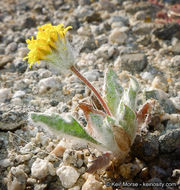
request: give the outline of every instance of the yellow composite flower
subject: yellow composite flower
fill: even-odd
[[[69,43],[66,37],[66,32],[73,27],[69,26],[65,28],[63,24],[60,24],[56,26],[54,26],[50,24],[45,24],[45,25],[38,27],[38,30],[37,35],[35,40],[32,36],[31,40],[29,39],[26,40],[27,46],[29,50],[30,50],[28,54],[24,59],[27,59],[29,64],[29,69],[35,62],[40,63],[38,62],[42,60],[47,63],[54,69],[59,72],[63,72],[71,67],[74,63],[74,57],[71,45]]]

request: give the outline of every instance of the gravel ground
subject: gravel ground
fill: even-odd
[[[31,190],[58,190],[62,189],[77,190],[103,190],[121,189],[132,190],[136,189],[147,190],[165,189],[170,190],[177,189],[180,182],[180,74],[180,25],[174,23],[160,24],[155,21],[155,15],[162,7],[145,1],[99,0],[49,0],[45,1],[13,0],[0,1],[0,190]],[[69,32],[69,38],[77,54],[76,63],[79,70],[101,92],[103,83],[105,69],[110,65],[117,73],[124,88],[128,85],[128,74],[135,75],[141,86],[140,98],[143,93],[146,100],[154,98],[157,106],[150,124],[147,127],[147,135],[138,134],[132,147],[131,152],[124,164],[118,166],[115,170],[99,171],[92,175],[85,172],[90,161],[101,153],[97,150],[90,147],[90,153],[86,147],[77,150],[77,146],[68,140],[52,136],[42,129],[28,123],[27,119],[29,111],[40,112],[53,112],[60,113],[69,112],[84,123],[82,112],[77,107],[79,100],[91,98],[89,90],[72,74],[65,76],[59,75],[49,70],[45,63],[35,65],[32,69],[28,69],[28,65],[23,59],[28,51],[25,40],[36,34],[38,26],[46,23],[71,25],[74,29]],[[65,148],[55,156],[51,153],[59,142]],[[139,98],[139,105],[143,100]],[[163,119],[159,117],[163,112]],[[171,8],[169,3],[166,8]]]

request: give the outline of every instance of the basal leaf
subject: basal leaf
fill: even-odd
[[[89,119],[88,119],[90,123],[93,130],[92,136],[109,150],[114,151],[118,149],[115,140],[111,125],[114,124],[113,118],[112,120],[109,116],[105,117],[101,117],[103,116],[96,113],[90,113],[89,115]]]
[[[139,90],[139,85],[136,79],[132,77],[130,79],[130,85],[128,90],[124,92],[123,99],[123,103],[130,107],[131,109],[135,111],[136,110],[137,94]]]
[[[105,80],[104,95],[108,106],[110,110],[114,117],[117,113],[117,110],[123,93],[123,89],[120,84],[119,79],[115,72],[111,69],[107,69],[109,70],[106,72]]]
[[[128,106],[122,102],[121,101],[118,120],[119,121],[119,125],[130,135],[131,141],[132,143],[134,139],[135,138],[137,125],[136,116],[135,112]]]
[[[89,135],[84,129],[74,118],[69,115],[63,116],[57,114],[53,114],[49,115],[42,113],[30,113],[30,120],[35,124],[42,124],[46,126],[50,129],[57,134],[59,134],[59,133],[71,136],[78,137],[78,138],[86,140],[96,144],[100,144],[100,143]]]

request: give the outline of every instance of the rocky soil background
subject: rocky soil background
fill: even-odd
[[[50,0],[42,1],[36,0],[32,1],[26,0],[5,0],[0,2],[0,190],[19,190],[43,190],[47,189],[54,190],[66,189],[73,190],[101,190],[124,189],[128,190],[141,189],[166,189],[170,190],[177,189],[180,182],[180,88],[180,26],[174,23],[162,24],[155,23],[155,15],[162,8],[147,1],[95,0]],[[25,40],[36,34],[37,26],[47,23],[58,24],[63,23],[74,27],[69,33],[69,37],[77,54],[77,66],[82,74],[90,80],[101,93],[105,69],[109,66],[113,67],[119,76],[122,86],[126,87],[128,83],[128,74],[135,75],[141,86],[140,97],[144,91],[145,99],[156,99],[156,108],[151,122],[147,127],[148,131],[146,135],[138,135],[126,162],[115,171],[100,171],[93,175],[85,173],[87,166],[100,152],[89,147],[90,152],[86,147],[83,149],[67,140],[52,136],[42,129],[31,125],[27,120],[29,111],[42,112],[54,112],[59,113],[70,112],[83,123],[85,123],[83,114],[78,108],[78,101],[90,97],[90,92],[75,76],[70,74],[66,77],[51,72],[44,63],[35,66],[28,70],[28,65],[23,59],[28,52]],[[136,188],[132,185],[122,187],[121,182],[143,183],[143,182],[164,184],[164,186],[147,187],[143,186]],[[59,141],[64,149],[53,151]],[[142,102],[142,98],[139,98],[139,106]],[[171,3],[178,3],[178,1],[171,1]],[[167,3],[167,7],[172,6]]]

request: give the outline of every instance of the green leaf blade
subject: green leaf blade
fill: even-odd
[[[131,109],[135,111],[136,110],[137,96],[139,89],[139,85],[137,81],[134,77],[132,77],[130,78],[130,82],[129,89],[126,91],[125,92],[123,98],[123,103],[130,107]]]
[[[118,121],[119,119],[119,124],[129,135],[131,139],[131,141],[132,143],[136,135],[137,125],[137,121],[135,112],[128,106],[122,102],[121,101],[119,115]]]
[[[58,134],[61,133],[67,135],[72,136],[89,141],[95,144],[100,144],[100,143],[90,136],[84,129],[73,117],[69,116],[68,117],[68,118],[63,117],[63,119],[60,115],[56,114],[49,115],[41,113],[30,113],[30,117],[31,121],[35,124],[41,123],[48,127],[48,128],[53,130],[54,132]]]
[[[107,104],[110,110],[114,117],[117,113],[117,110],[123,93],[123,89],[120,84],[119,79],[117,75],[112,69],[108,69],[106,73],[105,79],[105,83],[104,94]]]
[[[89,116],[89,121],[93,130],[93,135],[91,135],[109,150],[113,151],[115,152],[118,148],[115,140],[114,135],[112,128],[112,125],[114,125],[114,120],[108,116],[104,117],[101,117],[103,116],[96,113],[90,113]]]

